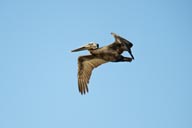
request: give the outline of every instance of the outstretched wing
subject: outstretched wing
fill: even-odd
[[[126,44],[131,45],[131,48],[133,44],[129,41],[122,37],[114,33],[111,33],[115,39],[115,42],[117,42],[121,44]]]
[[[82,94],[86,94],[84,93],[88,92],[88,87],[87,85],[89,82],[90,77],[93,69],[97,67],[102,64],[106,63],[107,61],[104,60],[92,55],[88,55],[84,56],[80,56],[78,59],[78,84],[79,92]]]
[[[128,51],[132,58],[133,60],[134,58],[134,57],[132,53],[131,48],[133,45],[131,42],[120,36],[114,33],[111,33],[115,39],[114,45],[115,43],[115,45],[119,44],[124,47],[124,50]]]

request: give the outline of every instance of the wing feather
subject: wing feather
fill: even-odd
[[[115,42],[117,42],[121,44],[123,43],[124,44],[125,43],[130,44],[131,42],[124,38],[114,33],[110,33],[114,36],[115,40]]]
[[[91,55],[87,55],[85,56],[80,56],[78,59],[78,84],[79,92],[82,94],[84,94],[88,92],[88,86],[87,86],[89,82],[91,76],[92,70],[102,64],[106,63],[107,61],[104,60],[95,56]]]

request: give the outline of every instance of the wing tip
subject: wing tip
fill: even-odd
[[[89,91],[87,84],[82,82],[83,81],[79,81],[78,85],[79,87],[79,93],[80,91],[81,95],[84,95],[88,93]]]
[[[117,36],[117,34],[113,32],[111,32],[111,35],[115,37]]]
[[[89,92],[88,89],[83,89],[85,90],[79,90],[80,94],[83,95],[87,94]]]

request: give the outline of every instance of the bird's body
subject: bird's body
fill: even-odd
[[[99,48],[98,44],[94,43],[92,43],[77,49],[71,51],[74,52],[82,50],[88,50],[90,53],[90,55],[80,56],[78,59],[78,82],[79,90],[81,94],[86,94],[84,93],[88,92],[88,87],[87,85],[89,82],[90,77],[93,69],[97,67],[102,64],[109,62],[131,62],[134,58],[131,51],[131,46],[132,48],[133,44],[127,40],[114,33],[112,33],[116,41],[111,44],[110,45]],[[130,53],[131,57],[125,57],[121,55],[124,51],[128,51]]]

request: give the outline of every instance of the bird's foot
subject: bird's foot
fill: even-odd
[[[133,59],[129,57],[124,57],[123,60],[129,62],[131,62]]]

